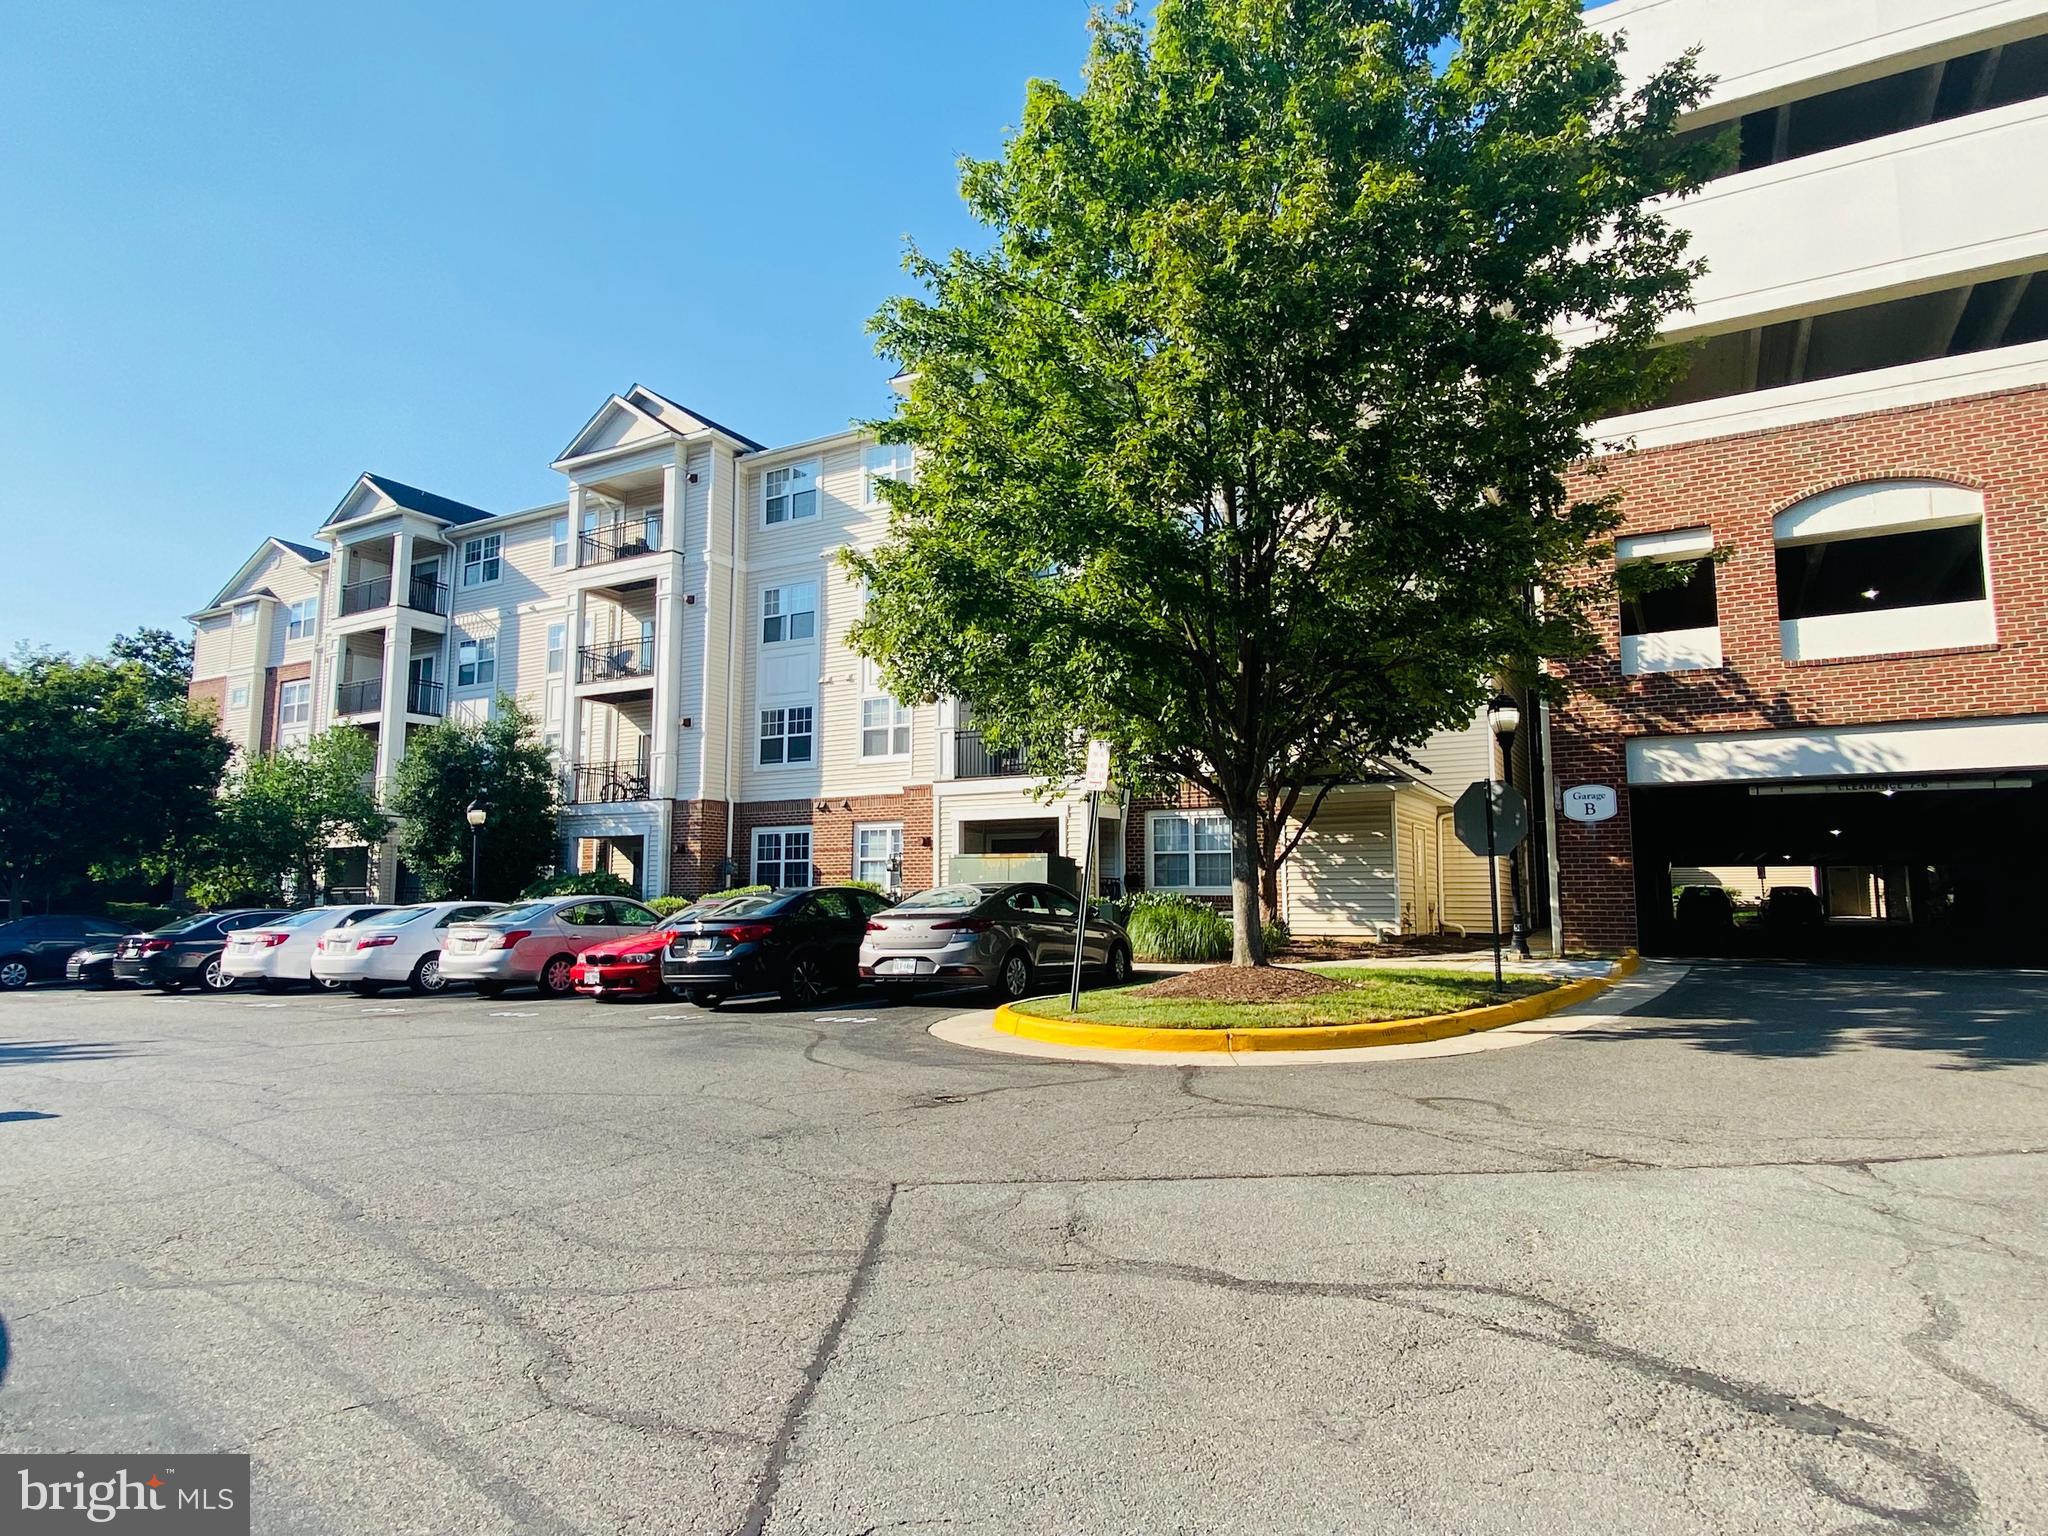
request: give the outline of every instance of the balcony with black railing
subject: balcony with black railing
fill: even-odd
[[[583,646],[578,649],[577,680],[579,684],[637,682],[652,679],[655,665],[654,639],[650,636],[636,640],[622,641],[606,645]]]
[[[337,689],[336,702],[336,714],[345,717],[379,712],[382,706],[383,686],[381,677],[373,677],[339,684]]]
[[[388,607],[392,600],[392,578],[387,575],[357,581],[343,586],[340,595],[340,612],[343,617]]]
[[[662,519],[658,514],[619,522],[602,524],[581,532],[579,536],[579,566],[600,565],[638,557],[659,551],[662,545]]]
[[[643,761],[576,764],[570,772],[570,801],[580,804],[616,803],[647,800],[651,794],[648,765]]]
[[[448,614],[448,585],[434,576],[415,574],[409,581],[405,606],[413,610],[440,616]]]
[[[413,679],[408,684],[407,707],[409,714],[439,718],[445,713],[445,686],[435,680]]]
[[[1023,776],[1028,772],[1022,748],[993,749],[986,744],[980,730],[960,729],[952,732],[953,777],[957,779],[997,778]]]

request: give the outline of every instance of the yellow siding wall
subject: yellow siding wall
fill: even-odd
[[[1394,835],[1394,797],[1390,794],[1350,795],[1336,794],[1327,801],[1283,870],[1282,911],[1297,937],[1356,937],[1397,931],[1400,923],[1397,852]]]

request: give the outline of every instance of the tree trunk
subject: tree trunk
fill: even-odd
[[[1232,817],[1232,867],[1233,965],[1260,966],[1267,964],[1261,927],[1259,833],[1258,816],[1254,805]]]

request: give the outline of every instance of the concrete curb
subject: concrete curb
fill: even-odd
[[[1095,1023],[1082,1018],[1060,1019],[1021,1014],[1008,1004],[995,1009],[993,1029],[1022,1038],[1066,1046],[1138,1052],[1210,1053],[1258,1052],[1263,1053],[1310,1052],[1426,1042],[1487,1031],[1540,1018],[1591,999],[1635,972],[1641,960],[1633,949],[1620,958],[1606,976],[1571,981],[1534,996],[1448,1014],[1369,1023],[1260,1030],[1197,1030],[1151,1029]]]

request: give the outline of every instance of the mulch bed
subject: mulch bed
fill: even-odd
[[[1311,972],[1284,967],[1252,967],[1218,966],[1180,974],[1135,990],[1135,995],[1151,998],[1196,1000],[1229,1003],[1255,1003],[1289,1001],[1350,989],[1346,982]]]
[[[1423,957],[1465,953],[1490,948],[1492,938],[1484,934],[1466,936],[1442,934],[1355,941],[1323,939],[1295,939],[1272,957],[1288,964],[1318,961]]]

